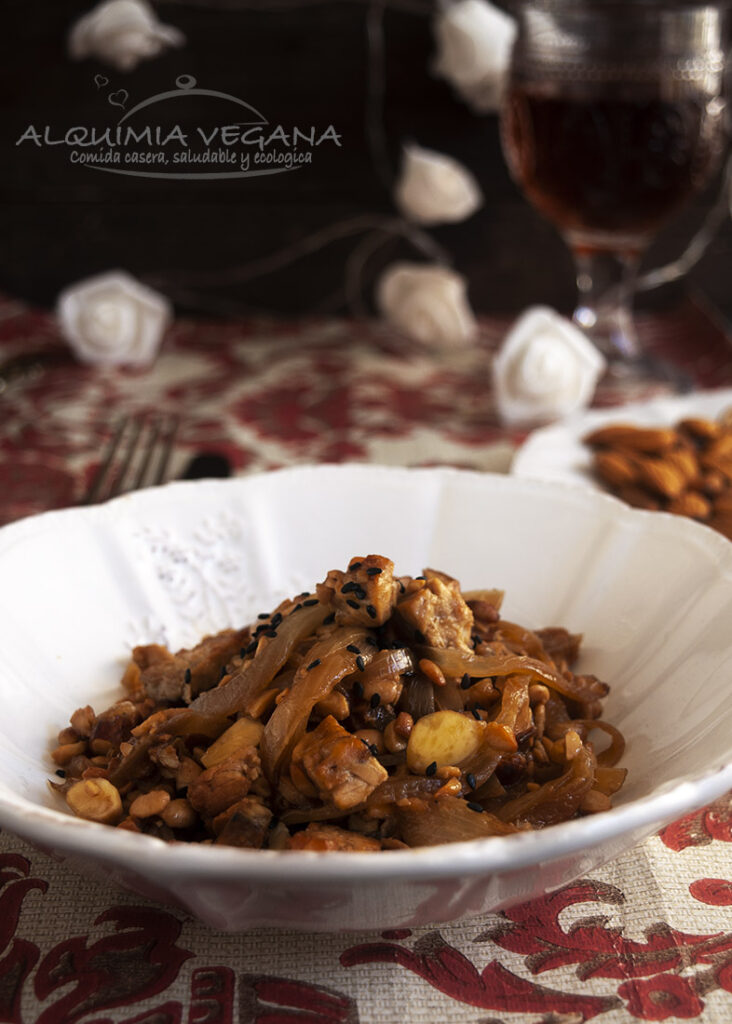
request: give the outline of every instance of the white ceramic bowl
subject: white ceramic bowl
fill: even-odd
[[[238,931],[260,925],[332,930],[415,926],[481,914],[549,891],[607,861],[666,823],[732,789],[732,635],[732,543],[681,517],[638,512],[591,490],[455,470],[412,470],[354,465],[299,468],[227,481],[178,483],[121,498],[104,506],[43,514],[0,530],[0,620],[4,624],[0,670],[0,823],[58,857],[160,901],[181,905],[214,927]],[[70,816],[48,791],[49,745],[73,709],[88,702],[100,709],[119,696],[118,679],[131,644],[145,640],[187,645],[207,631],[246,621],[278,599],[313,583],[357,553],[388,554],[404,574],[435,566],[456,575],[466,587],[494,586],[506,589],[505,615],[533,627],[560,624],[585,634],[582,664],[612,684],[605,714],[627,737],[628,780],[612,811],[536,832],[422,849],[374,854],[294,853],[174,844],[89,823]]]
[[[592,473],[592,452],[583,442],[583,438],[591,431],[613,423],[628,423],[649,427],[672,426],[682,418],[692,416],[715,418],[725,410],[732,408],[732,387],[695,392],[682,396],[664,397],[644,402],[632,403],[610,409],[584,411],[557,423],[533,431],[516,453],[511,464],[511,474],[522,477],[582,484],[602,490],[602,486]]]

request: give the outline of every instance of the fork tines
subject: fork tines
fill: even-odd
[[[174,414],[160,413],[128,414],[118,422],[88,491],[82,500],[83,504],[96,503],[133,490],[162,483],[166,479],[169,463],[179,424],[178,418]]]

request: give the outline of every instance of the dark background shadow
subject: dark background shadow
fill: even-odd
[[[231,270],[282,250],[322,229],[358,218],[394,216],[390,188],[380,179],[367,129],[369,70],[366,23],[370,8],[366,0],[259,2],[172,0],[155,4],[159,18],[183,30],[188,44],[144,62],[127,75],[92,60],[72,62],[65,51],[68,27],[92,6],[92,0],[2,0],[10,28],[0,41],[0,101],[3,113],[0,147],[0,290],[48,306],[62,287],[84,276],[117,266],[152,280],[181,306],[206,312],[307,314],[348,311],[343,270],[364,232],[356,232],[268,273],[242,279]],[[481,313],[512,314],[537,301],[570,310],[575,292],[570,258],[554,230],[535,213],[510,181],[501,152],[496,116],[474,114],[430,68],[434,57],[430,2],[411,0],[404,10],[397,0],[384,13],[384,145],[391,168],[397,167],[402,142],[408,139],[455,156],[474,172],[486,196],[483,208],[465,223],[429,230],[429,235],[452,255],[456,268],[468,277],[471,303]],[[70,126],[110,122],[109,92],[127,89],[131,104],[172,88],[180,75],[194,76],[199,86],[238,96],[263,112],[271,124],[334,126],[342,136],[342,147],[320,147],[311,165],[289,174],[235,180],[179,181],[120,177],[69,163],[66,147],[15,144],[29,124],[63,130]],[[727,314],[732,313],[729,279],[732,229],[727,223],[686,283]],[[717,193],[718,180],[669,224],[647,257],[653,265],[679,254]],[[396,241],[381,248],[365,263],[360,289],[367,310],[378,271],[394,258],[423,259],[409,244]],[[226,283],[182,288],[181,274],[229,274]],[[102,89],[94,80],[100,73],[110,80]]]

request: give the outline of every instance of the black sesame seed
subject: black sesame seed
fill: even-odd
[[[425,776],[430,777],[435,776],[437,769],[437,765],[435,760],[426,767],[424,772]]]
[[[311,597],[310,596],[311,592],[307,591],[302,591],[299,596],[303,598]]]
[[[55,773],[59,778],[64,779],[66,776],[66,772],[64,769],[58,768],[60,769],[56,769]]]
[[[319,603],[317,598],[310,598],[303,601],[303,607],[309,607],[317,605]]]
[[[247,647],[242,647],[240,650],[240,657],[243,658],[246,656],[247,652]]]
[[[371,697],[369,702],[372,709],[375,709],[380,703],[381,698],[378,692],[375,692]]]
[[[405,589],[406,589],[402,581],[398,579],[398,583],[400,590],[401,594],[405,593]]]
[[[269,618],[269,613],[266,613],[262,612],[264,613],[260,613],[257,615],[257,619],[264,620]]]
[[[373,619],[377,618],[377,613],[375,607],[371,604],[367,604],[366,607],[367,614]]]
[[[476,720],[481,720],[481,717],[479,712],[477,708],[473,707],[475,708],[470,709],[473,716]]]
[[[467,773],[466,780],[468,785],[471,790],[475,790],[477,785],[476,779],[474,773]]]
[[[370,744],[368,745],[371,755],[375,757],[378,756],[379,751],[377,746],[374,744]]]
[[[478,636],[477,634],[473,634],[471,638],[473,645],[476,646],[481,643],[482,643],[482,637]]]
[[[426,580],[426,577],[423,575],[419,575],[415,577],[415,579],[422,580]]]
[[[355,581],[348,581],[342,585],[341,589],[341,593],[346,594],[354,592],[361,589],[360,585]]]
[[[356,659],[356,664],[359,670],[359,671],[363,672],[366,666],[364,659],[362,655],[358,655]]]
[[[461,689],[466,690],[470,688],[472,684],[472,679],[468,673],[465,673],[462,678],[460,684]]]
[[[349,598],[346,602],[349,606],[355,609],[359,609],[360,607],[357,601],[354,600]]]
[[[366,591],[360,585],[354,591],[355,596],[360,600],[365,600],[367,596]]]
[[[266,637],[271,638],[275,638],[277,635],[276,629],[269,629],[265,630],[263,634]]]
[[[301,605],[303,604],[298,602],[293,608],[290,614],[292,614],[297,611],[302,609],[303,605]]]
[[[190,684],[192,675],[191,670],[190,668],[186,668],[184,675],[184,680],[185,684]]]
[[[329,625],[334,623],[335,619],[335,612],[333,612],[326,616],[326,617],[323,621],[323,625]]]
[[[273,628],[278,626],[282,621],[282,615],[279,611],[272,616],[271,625]]]
[[[249,643],[245,650],[245,653],[248,654],[252,653],[257,649],[258,643],[255,639]]]
[[[478,813],[483,813],[484,809],[479,803],[471,801],[467,801],[467,806],[472,810]]]
[[[383,570],[378,567],[370,567],[366,569],[367,576],[375,576],[381,574]]]
[[[349,571],[357,571],[361,568],[363,563],[359,561],[351,562],[348,567]]]
[[[350,643],[346,646],[346,650],[358,655],[361,653],[360,648],[354,644]]]
[[[357,698],[362,698],[364,694],[364,687],[360,681],[356,680],[353,685],[353,692]]]
[[[377,640],[370,635],[366,637],[366,643],[372,646],[377,648],[380,646]]]
[[[307,671],[309,671],[321,664],[321,660],[322,659],[316,658],[307,666]]]

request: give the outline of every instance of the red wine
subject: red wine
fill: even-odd
[[[719,164],[724,144],[723,103],[695,90],[668,99],[648,91],[613,96],[605,85],[602,97],[577,90],[562,96],[543,87],[517,83],[508,91],[503,119],[503,143],[512,173],[532,203],[574,241],[596,247],[616,247],[620,238],[641,244],[677,207],[707,182]]]

